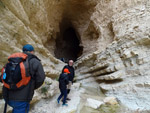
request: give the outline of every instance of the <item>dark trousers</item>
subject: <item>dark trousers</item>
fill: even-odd
[[[67,94],[71,93],[70,92],[70,89],[67,89]]]
[[[69,81],[67,92],[69,95],[71,87],[73,82],[71,81]]]
[[[66,102],[67,94],[67,89],[60,89],[61,94],[60,95],[58,98],[59,102],[60,100],[64,95],[63,104],[67,103]]]
[[[29,111],[29,105],[30,107],[29,102],[19,101],[8,101],[8,103],[13,109],[12,113],[28,113]]]

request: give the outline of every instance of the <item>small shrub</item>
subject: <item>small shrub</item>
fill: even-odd
[[[109,105],[105,104],[101,106],[99,110],[100,112],[101,113],[117,113],[117,112],[119,109],[119,105],[118,104],[116,105]]]
[[[41,93],[46,94],[48,92],[48,88],[46,87],[42,87],[41,89]]]

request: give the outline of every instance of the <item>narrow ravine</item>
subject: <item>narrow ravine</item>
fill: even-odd
[[[35,91],[35,96],[31,104],[31,113],[89,113],[150,113],[150,100],[149,96],[150,88],[150,43],[150,0],[0,0],[0,58],[0,70],[6,63],[10,54],[18,52],[22,52],[23,45],[30,44],[35,47],[35,53],[41,60],[46,76],[47,76],[45,84],[39,89]],[[70,107],[64,108],[56,104],[56,99],[59,94],[58,83],[57,81],[63,67],[68,60],[69,59],[73,59],[76,61],[74,66],[76,75],[75,74],[76,84],[80,84],[80,88],[74,88],[69,96],[73,99],[68,103]],[[4,102],[2,95],[2,84],[0,84],[0,113],[3,112]],[[118,104],[113,105],[110,102],[111,99]],[[64,63],[60,60],[64,58]],[[11,111],[10,106],[7,111]]]

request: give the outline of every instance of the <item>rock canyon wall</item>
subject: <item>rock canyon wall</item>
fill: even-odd
[[[65,58],[66,62],[70,57],[77,61],[75,63],[76,73],[76,82],[80,82],[83,86],[88,84],[91,85],[97,83],[105,95],[109,96],[113,96],[117,98],[123,106],[127,107],[131,111],[142,111],[142,113],[150,112],[149,103],[150,79],[149,75],[150,61],[149,57],[150,53],[150,0],[0,0],[0,49],[0,69],[7,61],[7,57],[14,52],[22,52],[22,46],[28,43],[33,45],[35,48],[36,54],[41,59],[47,76],[53,79],[57,78],[60,73],[62,68],[65,64],[58,59]],[[72,38],[71,40],[64,36]],[[1,89],[0,94],[1,96]]]

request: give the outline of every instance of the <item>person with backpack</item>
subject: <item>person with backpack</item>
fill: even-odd
[[[11,106],[13,109],[12,113],[28,113],[29,111],[30,102],[32,99],[34,94],[34,90],[40,87],[43,83],[45,79],[45,75],[42,64],[41,65],[40,59],[36,56],[34,54],[34,49],[32,45],[26,44],[28,45],[23,46],[23,53],[15,53],[11,55],[8,59],[9,62],[6,64],[2,70],[1,81],[2,79],[3,87],[3,97],[6,103],[5,106],[4,113],[6,113],[7,105],[7,104]]]
[[[69,74],[70,74],[69,70],[66,68],[64,69],[62,74],[60,74],[59,81],[59,88],[61,93],[57,100],[58,104],[59,104],[61,98],[64,96],[63,100],[63,104],[61,105],[65,106],[68,106],[68,104],[66,104],[67,92],[67,86],[69,82],[68,75]]]
[[[65,65],[62,70],[63,73],[63,70],[67,68],[69,70],[70,74],[68,75],[69,77],[69,83],[67,89],[67,94],[69,94],[71,89],[71,85],[72,86],[75,74],[74,68],[73,65],[74,61],[73,60],[69,60],[68,65]],[[69,98],[67,98],[67,100],[72,100]]]

